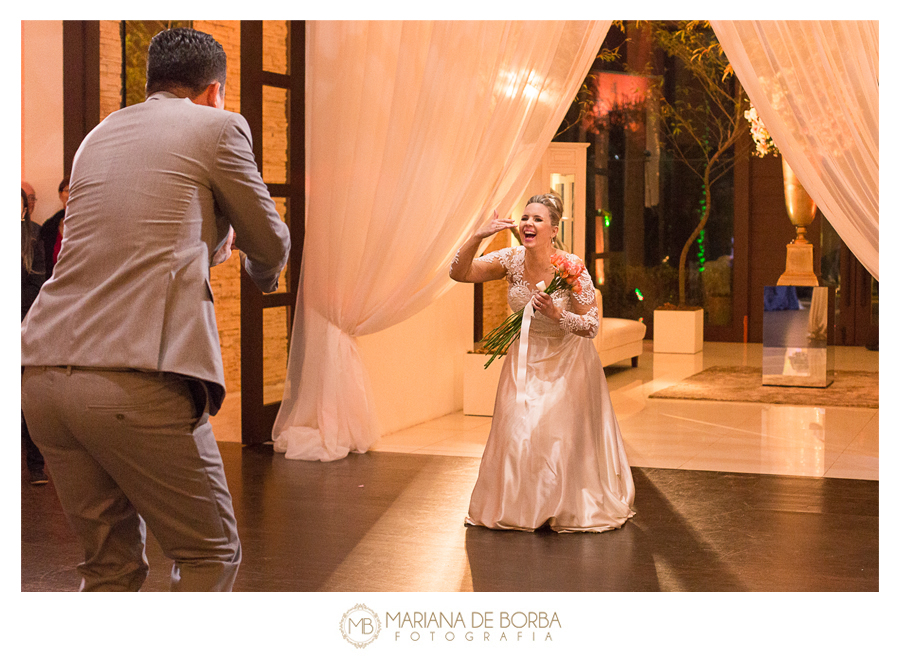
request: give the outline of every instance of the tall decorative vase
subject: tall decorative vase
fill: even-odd
[[[819,281],[814,272],[814,254],[813,245],[806,237],[807,227],[814,220],[817,206],[802,186],[786,160],[782,157],[785,199],[786,209],[790,220],[796,231],[796,236],[787,246],[786,269],[776,284],[780,286],[819,286]]]

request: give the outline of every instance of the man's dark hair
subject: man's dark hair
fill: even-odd
[[[148,50],[146,95],[161,91],[183,90],[194,96],[201,93],[211,84],[217,81],[221,83],[223,94],[226,78],[226,55],[221,45],[211,35],[189,28],[175,28],[158,33],[151,41]]]

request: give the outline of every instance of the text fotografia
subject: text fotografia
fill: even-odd
[[[395,641],[406,640],[415,641],[486,641],[553,641],[551,631],[562,628],[557,613],[528,611],[504,612],[472,612],[467,616],[460,612],[452,613],[424,612],[386,612],[384,630],[392,634]]]

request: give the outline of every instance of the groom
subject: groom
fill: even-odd
[[[227,60],[221,45],[207,34],[179,27],[154,36],[148,51],[146,102],[112,113],[84,139],[73,162],[64,240],[55,270],[22,325],[22,405],[32,436],[43,453],[64,510],[84,548],[84,560],[79,566],[82,590],[138,590],[146,577],[145,521],[174,565],[170,581],[172,590],[231,590],[242,555],[229,491],[208,416],[220,408],[226,391],[208,270],[228,258],[233,245],[241,250],[244,269],[262,291],[273,291],[287,259],[291,241],[254,163],[249,126],[239,114],[223,111]]]

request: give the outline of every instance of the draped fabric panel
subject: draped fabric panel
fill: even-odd
[[[273,431],[275,449],[291,459],[331,461],[367,449],[379,436],[367,375],[357,349],[356,337],[385,329],[414,315],[450,289],[449,266],[455,251],[495,207],[505,215],[519,199],[600,48],[611,21],[560,22],[448,21],[315,21],[307,24],[307,217],[301,283],[293,329],[284,398]]]
[[[878,279],[879,221],[879,38],[877,21],[711,21],[714,31],[747,94],[789,166],[848,247],[873,276]]]

